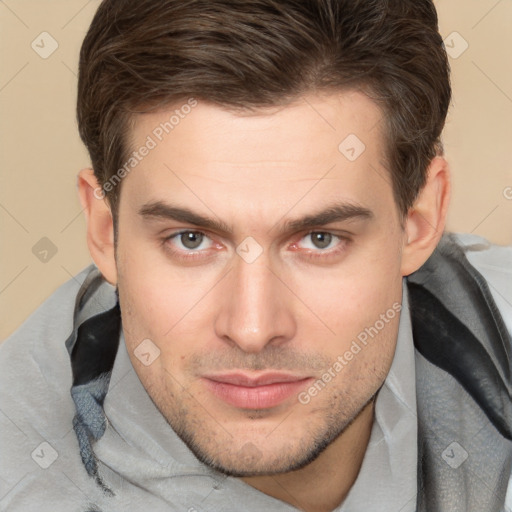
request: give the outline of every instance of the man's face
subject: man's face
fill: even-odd
[[[233,475],[275,474],[304,466],[330,444],[372,399],[384,381],[393,358],[398,328],[397,302],[402,300],[401,252],[404,238],[388,172],[383,166],[384,146],[380,109],[358,91],[334,95],[305,97],[288,107],[238,114],[201,102],[189,110],[178,105],[167,111],[138,116],[133,130],[133,149],[149,144],[150,151],[124,179],[120,203],[117,253],[118,285],[127,347],[134,367],[147,392],[172,427],[201,460]],[[147,352],[160,355],[146,367],[136,356],[135,349],[140,345]],[[175,109],[182,113],[169,134],[157,128],[170,119]],[[211,220],[204,226],[193,215]]]

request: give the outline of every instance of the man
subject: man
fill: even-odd
[[[77,109],[80,134],[90,153],[93,166],[78,173],[79,195],[87,217],[87,240],[94,264],[63,286],[1,347],[3,510],[25,510],[328,511],[499,511],[511,506],[512,417],[511,394],[511,249],[494,247],[478,237],[443,235],[449,198],[449,171],[440,138],[450,100],[449,70],[432,1],[257,0],[125,1],[104,0],[97,11],[81,50]]]

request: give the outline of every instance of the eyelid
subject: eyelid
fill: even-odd
[[[212,252],[212,247],[219,249],[219,244],[214,241],[208,234],[201,230],[186,228],[171,233],[162,238],[161,239],[161,245],[163,249],[169,257],[177,262],[187,265],[203,264],[211,260],[215,256]],[[195,233],[200,234],[210,240],[210,244],[208,248],[204,249],[182,249],[177,247],[173,242],[174,239],[185,233]]]
[[[191,261],[202,258],[203,262],[208,256],[212,257],[214,254],[204,255],[211,251],[212,247],[220,248],[221,243],[216,240],[203,230],[191,228],[185,228],[169,234],[162,239],[165,247],[172,255],[179,259],[180,258],[187,261]],[[327,249],[308,249],[297,248],[303,253],[303,257],[307,259],[326,259],[336,256],[344,251],[346,247],[352,240],[351,236],[345,232],[342,234],[320,228],[312,229],[295,236],[295,240],[287,248],[297,247],[298,243],[308,236],[314,233],[320,233],[329,234],[338,239],[338,243],[334,247]],[[205,249],[180,249],[168,242],[170,242],[184,233],[195,233],[200,234],[210,240],[210,246]],[[291,249],[295,251],[298,249]]]
[[[346,232],[338,233],[325,229],[319,228],[315,228],[304,233],[297,237],[295,242],[292,243],[290,247],[295,252],[301,252],[304,259],[314,260],[319,263],[323,262],[327,263],[330,259],[340,257],[345,252],[352,241],[352,236]],[[326,249],[314,249],[308,248],[304,249],[298,246],[303,239],[314,233],[320,233],[329,234],[338,239],[338,242],[333,247]]]
[[[213,242],[213,240],[208,234],[203,231],[198,230],[194,229],[183,229],[176,232],[174,232],[166,236],[165,236],[164,240],[167,241],[171,241],[186,233],[192,233],[199,234]],[[184,252],[189,252],[205,250],[206,249],[188,249],[190,250]]]
[[[332,239],[337,239],[340,241],[346,240],[348,238],[347,237],[340,234],[338,234],[328,230],[317,229],[313,229],[303,234],[298,238],[298,242],[300,242],[306,238],[313,234],[319,234],[317,233],[332,235],[330,236],[334,238]],[[329,252],[330,249],[323,249],[317,248],[319,252]]]

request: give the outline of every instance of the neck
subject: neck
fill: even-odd
[[[342,503],[357,478],[369,441],[373,423],[374,405],[373,399],[365,407],[343,433],[321,453],[319,457],[307,466],[299,470],[281,474],[242,478],[246,483],[266,494],[288,503],[305,512],[330,512]]]

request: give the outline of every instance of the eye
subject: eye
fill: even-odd
[[[187,252],[208,249],[211,245],[211,240],[203,233],[196,231],[184,231],[173,234],[166,239],[178,249]]]
[[[327,232],[311,232],[306,235],[299,243],[300,244],[304,241],[309,241],[309,243],[305,243],[301,246],[306,249],[319,249],[323,250],[328,249],[335,247],[341,238],[331,233]]]

